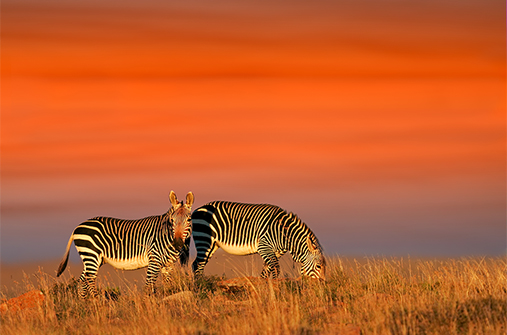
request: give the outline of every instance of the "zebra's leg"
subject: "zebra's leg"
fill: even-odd
[[[159,274],[162,268],[162,264],[158,261],[157,260],[153,260],[149,262],[149,263],[147,271],[147,276],[145,288],[146,293],[151,294],[155,292],[155,287],[154,285]]]
[[[172,277],[174,273],[176,267],[175,264],[176,260],[169,260],[161,269],[161,273],[165,284],[168,284],[172,282]]]
[[[78,294],[80,298],[85,299],[87,296],[87,289],[88,285],[87,284],[86,273],[87,272],[83,271],[79,278],[78,283],[79,281],[78,290]]]
[[[174,268],[173,264],[167,265],[166,263],[166,266],[162,267],[161,270],[162,277],[165,283],[167,284],[171,282],[171,274],[174,270]]]
[[[98,296],[98,293],[96,287],[96,279],[97,275],[96,274],[83,271],[79,279],[80,283],[80,285],[78,291],[80,297],[84,299],[88,296],[94,297],[94,298]]]
[[[80,253],[80,257],[82,258],[84,268],[82,273],[79,279],[80,285],[78,291],[80,298],[85,298],[88,296],[95,297],[99,296],[96,287],[96,279],[97,275],[102,259],[98,259],[96,255],[86,255]]]
[[[263,257],[264,262],[264,266],[262,271],[261,274],[261,278],[268,279],[272,273],[272,275],[273,279],[277,279],[279,275],[280,271],[280,267],[278,259],[273,254],[273,257],[265,258]]]
[[[258,252],[262,258],[264,262],[264,266],[261,274],[261,278],[265,278],[265,279],[269,278],[272,273],[273,279],[278,278],[280,271],[280,267],[279,263],[278,258],[273,250],[267,246],[259,245]]]
[[[209,245],[209,248],[204,249],[202,248],[197,248],[197,255],[192,265],[192,270],[194,274],[194,278],[202,278],[204,273],[204,268],[206,264],[207,264],[209,260],[216,251],[218,249],[218,245],[215,242]]]

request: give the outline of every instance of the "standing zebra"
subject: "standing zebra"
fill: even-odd
[[[197,256],[192,265],[192,269],[197,277],[202,276],[206,264],[216,250],[220,247],[230,254],[239,255],[245,255],[259,253],[265,263],[261,274],[261,278],[267,278],[271,275],[275,278],[279,276],[280,268],[278,259],[289,250],[295,262],[302,263],[301,271],[302,275],[321,279],[325,279],[325,259],[322,252],[322,248],[313,232],[294,213],[289,213],[277,206],[266,204],[248,204],[220,201],[215,201],[207,204],[195,210],[192,215],[193,232],[192,233],[197,251]]]
[[[68,242],[66,251],[57,272],[57,278],[64,271],[67,265],[72,240],[85,266],[79,280],[81,284],[79,294],[84,299],[87,294],[97,296],[96,284],[95,282],[99,268],[102,264],[107,263],[118,269],[127,270],[133,270],[148,267],[147,271],[146,288],[147,292],[153,292],[156,279],[162,267],[164,276],[168,276],[173,264],[179,257],[182,263],[186,263],[188,254],[182,250],[190,241],[192,228],[190,216],[194,197],[192,191],[187,194],[185,203],[178,201],[175,194],[172,190],[169,196],[172,206],[166,213],[137,220],[127,220],[104,217],[97,217],[87,220],[76,227]]]

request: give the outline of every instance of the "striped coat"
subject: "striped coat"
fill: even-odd
[[[170,195],[171,207],[166,213],[137,220],[127,220],[104,217],[95,217],[84,222],[75,228],[68,242],[64,256],[57,272],[59,277],[67,265],[72,240],[83,262],[84,268],[80,278],[80,295],[85,298],[88,294],[93,296],[97,295],[95,280],[99,269],[102,264],[107,263],[118,269],[131,270],[147,267],[146,290],[152,292],[154,288],[154,284],[159,273],[164,268],[163,274],[168,276],[175,261],[179,259],[185,263],[187,254],[183,249],[190,241],[192,227],[190,217],[194,196],[190,191],[187,195],[185,203],[178,201],[175,194],[171,191]]]
[[[298,216],[288,212],[277,206],[266,204],[249,204],[220,201],[215,201],[202,206],[194,211],[192,215],[193,232],[192,233],[197,251],[197,255],[192,267],[196,276],[201,276],[207,263],[217,249],[221,248],[230,254],[243,255],[258,253],[264,261],[264,267],[260,277],[266,278],[271,276],[276,279],[280,273],[279,258],[288,251],[292,256],[294,261],[302,263],[301,270],[302,274],[310,277],[324,279],[325,275],[325,261],[322,248],[316,236]]]

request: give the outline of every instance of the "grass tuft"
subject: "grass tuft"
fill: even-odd
[[[125,287],[118,288],[111,284],[99,288],[100,298],[83,300],[78,297],[78,281],[72,277],[57,279],[41,271],[35,274],[36,280],[12,287],[18,295],[34,289],[42,290],[46,298],[43,304],[31,313],[0,313],[1,334],[234,334],[498,334],[505,334],[507,327],[506,258],[454,259],[437,261],[373,258],[357,261],[347,261],[336,257],[329,260],[326,282],[297,278],[270,280],[248,277],[230,281],[231,285],[224,285],[224,276],[207,276],[195,281],[187,269],[179,268],[166,283],[161,280],[155,294],[147,295],[134,284],[126,283]]]

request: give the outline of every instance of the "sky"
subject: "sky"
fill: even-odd
[[[506,158],[505,3],[491,0],[437,1],[280,1],[165,1],[3,0],[2,5],[1,112],[1,262],[8,263],[60,259],[72,230],[82,221],[98,215],[133,219],[166,212],[170,205],[168,194],[173,189],[181,200],[189,190],[195,194],[194,209],[212,200],[276,204],[299,215],[318,237],[327,255],[377,255],[446,257],[503,255],[506,251]],[[74,250],[71,259],[79,259]]]

